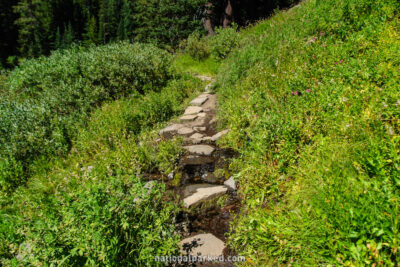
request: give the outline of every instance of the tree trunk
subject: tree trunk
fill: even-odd
[[[206,10],[206,17],[204,21],[204,27],[207,32],[208,32],[208,36],[210,36],[214,35],[214,31],[212,23],[212,4],[211,2],[207,2],[205,6]]]
[[[230,26],[232,22],[233,10],[230,0],[228,0],[227,3],[224,14],[223,27],[224,28],[226,28]]]

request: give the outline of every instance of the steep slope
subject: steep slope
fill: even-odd
[[[240,152],[240,157],[233,161],[232,167],[238,180],[244,207],[240,216],[235,222],[229,243],[255,267],[276,263],[303,265],[341,264],[350,266],[379,264],[394,266],[400,262],[399,250],[400,150],[399,146],[400,84],[400,67],[399,2],[391,0],[346,0],[330,1],[309,0],[288,11],[278,13],[271,18],[240,32],[241,46],[222,64],[217,79],[217,90],[220,97],[220,117],[231,130],[223,144]]]

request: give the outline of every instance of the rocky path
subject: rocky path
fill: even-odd
[[[182,213],[177,224],[182,236],[181,245],[183,255],[211,257],[223,257],[227,259],[232,253],[225,244],[225,234],[229,229],[229,222],[231,218],[231,214],[237,210],[236,183],[229,174],[229,159],[235,155],[218,147],[217,142],[228,130],[217,132],[217,121],[216,116],[217,96],[209,91],[211,83],[206,87],[204,92],[192,100],[178,121],[172,123],[159,132],[160,136],[166,139],[179,136],[184,138],[184,144],[185,154],[181,157],[178,171],[167,176],[174,188],[174,193],[182,199],[185,209]],[[231,262],[205,262],[194,264],[196,266],[234,266]],[[211,80],[207,77],[198,77],[204,80]]]

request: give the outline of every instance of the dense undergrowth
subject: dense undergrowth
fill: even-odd
[[[175,168],[176,160],[181,152],[178,140],[164,141],[156,145],[154,141],[158,132],[151,129],[160,123],[169,119],[182,110],[185,99],[201,89],[201,82],[188,76],[169,83],[160,93],[153,92],[137,98],[125,98],[104,105],[91,115],[86,127],[79,129],[72,151],[66,159],[56,161],[48,173],[35,175],[28,182],[27,186],[19,187],[13,196],[1,199],[0,228],[0,256],[4,265],[17,264],[37,264],[44,263],[67,266],[76,265],[112,265],[119,264],[133,266],[144,265],[153,266],[157,264],[152,261],[154,255],[172,255],[176,251],[178,239],[174,233],[174,214],[177,210],[176,206],[163,201],[164,189],[163,184],[154,184],[151,190],[145,187],[141,175],[146,172],[159,171],[167,173]]]
[[[153,260],[154,255],[172,255],[176,253],[178,238],[174,231],[174,218],[178,208],[174,205],[165,201],[165,188],[161,183],[145,184],[142,178],[143,173],[159,172],[168,173],[174,169],[181,150],[179,140],[155,142],[158,129],[162,123],[181,113],[188,98],[199,92],[203,84],[197,79],[189,75],[177,73],[171,65],[171,56],[165,52],[152,46],[135,44],[115,44],[82,51],[73,50],[56,53],[50,57],[27,62],[8,76],[5,83],[6,95],[2,104],[21,108],[22,116],[10,116],[15,110],[8,107],[1,110],[8,120],[2,121],[2,130],[9,124],[13,131],[4,131],[8,138],[2,137],[2,152],[8,152],[6,159],[2,153],[2,175],[7,171],[10,176],[2,176],[3,190],[12,187],[14,192],[0,195],[0,261],[3,266],[38,265],[44,264],[62,266],[102,265],[151,266],[158,265]],[[9,172],[11,165],[4,165],[4,161],[22,154],[22,160],[43,157],[42,161],[28,161],[30,168],[37,168],[27,177],[22,168],[20,178]],[[31,111],[41,104],[42,108],[31,114]],[[68,142],[60,141],[59,146],[54,142],[68,138]],[[57,127],[69,130],[59,132]],[[22,162],[14,161],[17,166]]]
[[[26,61],[8,75],[4,84],[4,91],[0,103],[0,173],[0,189],[4,192],[10,192],[26,181],[29,176],[52,157],[57,156],[63,156],[67,154],[76,135],[76,129],[84,124],[91,110],[104,102],[131,95],[139,95],[151,91],[158,91],[173,75],[171,64],[172,57],[167,52],[150,45],[121,43],[87,49],[78,47],[68,50],[54,52],[52,56]]]
[[[240,183],[244,207],[242,213],[234,223],[230,243],[239,254],[249,257],[248,265],[265,266],[277,263],[305,266],[336,264],[350,266],[374,265],[397,266],[400,261],[399,243],[400,159],[400,56],[400,35],[399,2],[391,0],[349,0],[331,1],[309,0],[288,11],[278,13],[271,18],[240,32],[240,46],[221,66],[217,80],[217,89],[220,95],[220,118],[232,129],[224,144],[237,150],[242,155],[231,164]]]

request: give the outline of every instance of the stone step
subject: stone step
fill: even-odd
[[[159,135],[165,138],[170,138],[177,133],[178,130],[184,127],[183,125],[179,124],[172,124],[163,129],[159,132]]]
[[[182,115],[184,116],[180,117],[180,119],[179,119],[181,123],[191,122],[195,120],[198,116],[196,115]]]
[[[198,97],[191,101],[190,104],[193,106],[202,106],[208,99],[208,97],[206,96],[202,96],[204,97]]]
[[[208,145],[192,145],[190,146],[186,146],[184,147],[190,154],[204,156],[211,156],[215,150],[216,149],[212,146]]]
[[[194,134],[196,132],[191,128],[187,127],[183,127],[183,128],[178,129],[177,134],[183,136],[190,136]]]
[[[225,187],[226,186],[231,190],[236,190],[237,188],[237,183],[233,177],[230,177],[229,179],[224,182]]]
[[[184,239],[180,242],[181,248],[181,253],[185,255],[197,256],[201,256],[218,257],[222,256],[225,248],[226,247],[223,241],[219,239],[210,233],[203,233]]]
[[[184,115],[192,115],[197,114],[203,112],[203,108],[202,108],[198,106],[188,106],[190,107],[186,108]]]
[[[219,132],[216,134],[212,136],[211,140],[215,142],[219,140],[221,137],[229,132],[229,129],[225,129],[227,130],[224,130],[220,132]]]
[[[204,137],[204,134],[198,133],[196,133],[192,135],[191,134],[190,139],[200,139]]]
[[[183,191],[184,200],[183,201],[186,208],[192,208],[197,206],[207,201],[215,201],[221,196],[228,192],[228,187],[220,185],[202,184],[193,184],[185,187]]]

